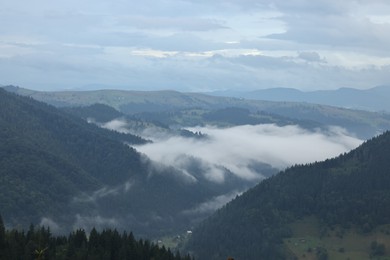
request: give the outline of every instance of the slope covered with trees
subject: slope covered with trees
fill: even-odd
[[[101,104],[93,104],[89,106],[77,107],[66,107],[62,109],[86,120],[91,119],[92,119],[98,122],[107,122],[112,120],[116,118],[122,117],[125,115],[114,108],[107,105]]]
[[[67,115],[43,103],[37,102],[31,99],[20,97],[0,90],[0,177],[0,200],[2,212],[5,219],[18,222],[21,218],[28,222],[37,220],[43,213],[60,215],[66,210],[62,205],[79,191],[92,191],[104,184],[112,184],[125,181],[131,176],[138,174],[142,168],[139,154],[134,150],[118,141],[116,135],[107,131],[88,124],[78,118]],[[136,141],[143,142],[140,138],[128,136]]]
[[[105,130],[78,117],[27,97],[18,96],[0,89],[0,210],[5,222],[10,227],[18,226],[27,227],[30,223],[50,225],[55,232],[66,232],[78,226],[88,230],[95,226],[98,228],[115,227],[122,230],[131,230],[142,236],[158,235],[181,231],[191,227],[193,219],[198,219],[203,212],[198,213],[191,210],[218,197],[236,191],[239,185],[242,189],[248,187],[248,183],[244,183],[231,173],[223,184],[211,182],[200,173],[196,176],[191,176],[172,167],[156,164],[130,147],[127,143],[141,143],[146,141],[136,136]],[[110,116],[116,111],[109,111]]]
[[[164,247],[161,247],[146,240],[137,240],[132,233],[124,232],[120,234],[117,230],[107,229],[100,232],[94,229],[88,234],[82,229],[75,230],[67,236],[53,236],[49,228],[30,226],[27,232],[14,229],[6,230],[0,216],[0,260],[19,259],[35,259],[78,260],[94,260],[99,259],[103,260],[116,259],[129,260],[140,259],[171,260],[190,260],[191,256],[181,256],[179,252],[174,253]]]
[[[234,256],[238,259],[285,259],[287,253],[283,245],[283,239],[292,236],[291,223],[305,217],[312,216],[317,219],[323,227],[331,227],[340,226],[346,229],[356,228],[362,233],[368,233],[378,226],[390,223],[390,133],[387,132],[380,136],[368,141],[356,149],[348,153],[332,159],[307,165],[294,166],[266,180],[234,200],[218,211],[195,230],[189,246],[200,259],[223,259],[229,255]]]

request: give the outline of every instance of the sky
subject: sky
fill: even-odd
[[[60,1],[38,0],[0,0],[0,85],[10,84],[38,90],[91,89],[109,88],[135,90],[153,90],[170,89],[188,92],[202,92],[228,90],[251,90],[278,87],[290,87],[306,91],[347,87],[363,89],[390,83],[390,1],[384,0],[315,0],[195,0],[146,0],[142,1],[106,0]]]

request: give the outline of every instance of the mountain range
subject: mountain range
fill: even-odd
[[[224,96],[257,100],[299,102],[304,102],[327,105],[361,110],[374,111],[383,111],[390,112],[390,105],[388,101],[390,97],[390,86],[379,86],[372,88],[363,90],[351,88],[342,88],[334,90],[302,91],[291,88],[276,88],[248,91],[230,91],[228,90],[208,93],[208,94],[219,96]]]
[[[256,123],[295,124],[307,128],[338,126],[363,139],[370,138],[390,128],[390,114],[360,110],[356,110],[324,105],[313,104],[304,102],[279,102],[227,97],[219,97],[197,93],[184,93],[173,91],[135,91],[113,90],[49,92],[35,91],[13,86],[4,86],[5,90],[22,95],[59,107],[66,107],[89,106],[97,103],[107,105],[114,108],[124,114],[131,115],[136,115],[142,118],[157,120],[169,125],[190,126],[201,125],[205,123],[205,114],[232,108],[245,109],[252,119],[238,123],[247,124],[253,122],[253,116]],[[232,113],[229,117],[234,117],[236,113]]]

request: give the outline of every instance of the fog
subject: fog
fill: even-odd
[[[303,164],[332,158],[359,146],[363,141],[352,136],[345,130],[338,127],[330,127],[326,130],[309,131],[293,125],[280,127],[272,124],[248,125],[225,128],[219,128],[210,126],[186,128],[191,131],[206,134],[209,138],[199,139],[187,138],[176,136],[164,138],[153,138],[154,142],[134,147],[139,151],[145,154],[154,161],[186,171],[185,161],[189,158],[197,158],[206,165],[204,175],[208,180],[216,182],[223,182],[224,178],[222,167],[227,169],[239,177],[248,180],[260,179],[264,177],[262,173],[255,170],[251,166],[255,162],[262,162],[279,169],[283,169],[294,164]]]
[[[133,184],[131,180],[129,180],[123,184],[119,185],[115,187],[109,187],[107,186],[95,191],[91,194],[84,193],[80,195],[73,198],[73,202],[76,203],[81,203],[90,202],[95,203],[100,199],[109,196],[114,196],[119,194],[128,192],[132,186]]]
[[[233,191],[233,192],[214,197],[208,201],[201,203],[195,207],[190,209],[185,210],[181,213],[187,215],[202,214],[210,214],[214,212],[216,210],[220,208],[227,203],[243,192],[241,192]]]
[[[55,234],[59,234],[61,230],[60,225],[50,218],[48,217],[42,217],[40,224],[39,224],[40,226],[49,227],[51,232]]]
[[[73,226],[73,229],[77,229],[81,228],[88,231],[92,229],[93,228],[100,230],[107,227],[120,227],[120,223],[114,218],[105,218],[99,215],[91,216],[83,216],[79,214],[75,214],[77,215],[75,216],[76,220]]]
[[[146,174],[140,179],[131,178],[124,182],[115,186],[105,186],[95,191],[79,194],[70,202],[75,216],[71,221],[73,228],[83,228],[88,231],[93,227],[100,229],[108,227],[127,228],[141,232],[152,232],[171,225],[185,227],[203,219],[235,197],[276,171],[274,168],[282,169],[295,164],[303,164],[318,161],[337,156],[360,145],[363,141],[351,135],[344,129],[336,127],[312,131],[292,125],[283,127],[271,124],[257,125],[247,125],[221,128],[213,126],[191,127],[185,129],[203,134],[192,137],[182,137],[179,132],[161,128],[132,129],[131,124],[123,119],[118,119],[104,125],[103,127],[127,133],[133,133],[136,129],[142,137],[146,136],[154,142],[133,147],[142,153],[141,159],[146,167]],[[166,192],[153,194],[153,187],[163,185],[160,180],[166,180],[173,192],[179,191],[180,196],[188,196],[185,200],[171,201],[171,209],[167,212],[156,206],[156,194],[166,194]],[[49,226],[54,230],[58,229],[58,224],[49,218],[42,218],[42,224]],[[143,197],[142,203],[152,203],[152,207],[139,204],[139,196]]]

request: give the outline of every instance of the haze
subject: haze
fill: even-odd
[[[245,1],[197,1],[189,0],[145,1],[57,1],[39,0],[35,1],[1,0],[0,13],[0,84],[11,84],[38,90],[83,89],[113,88],[146,90],[171,89],[183,91],[207,91],[231,89],[249,90],[274,87],[292,87],[305,90],[351,87],[363,89],[389,83],[390,65],[390,2],[383,0],[361,1],[354,0],[286,1],[279,0]]]

